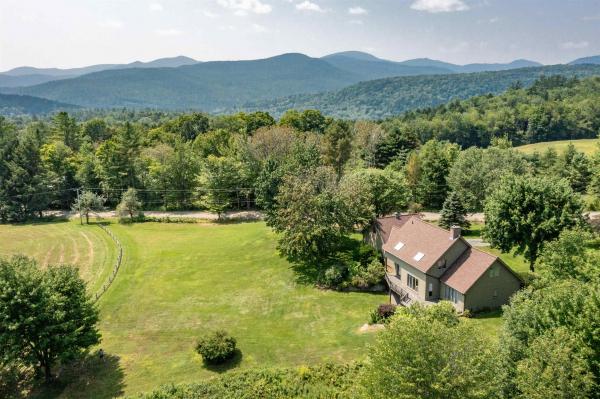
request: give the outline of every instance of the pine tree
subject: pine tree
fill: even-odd
[[[449,228],[456,225],[466,229],[470,228],[470,222],[466,218],[466,210],[459,195],[455,192],[451,192],[444,202],[439,225],[445,228]]]

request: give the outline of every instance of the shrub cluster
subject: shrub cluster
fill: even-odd
[[[376,309],[371,312],[370,319],[370,324],[383,324],[387,323],[392,316],[396,313],[396,305],[390,304],[381,304]]]
[[[199,340],[196,346],[196,350],[202,357],[204,362],[208,364],[220,364],[232,358],[236,350],[236,339],[232,337],[225,331],[221,330],[217,330],[208,334]]]
[[[354,240],[349,240],[342,249],[336,252],[327,261],[328,265],[320,282],[320,284],[329,288],[342,289],[352,288],[367,289],[382,282],[384,277],[384,268],[375,249],[365,243]]]
[[[194,398],[217,399],[269,399],[292,398],[350,398],[355,397],[352,391],[362,366],[358,364],[324,364],[310,367],[257,369],[242,371],[236,371],[224,374],[212,379],[192,384],[172,385],[165,385],[155,391],[138,396],[139,399],[185,399]]]

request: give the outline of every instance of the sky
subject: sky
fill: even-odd
[[[0,71],[19,66],[54,67],[66,68],[102,63],[126,63],[138,60],[147,61],[157,58],[184,55],[202,61],[264,58],[284,53],[298,52],[317,57],[338,51],[355,50],[369,52],[380,57],[397,61],[425,57],[461,64],[476,62],[505,62],[520,58],[527,58],[547,64],[565,63],[579,57],[600,54],[600,0],[0,0]]]

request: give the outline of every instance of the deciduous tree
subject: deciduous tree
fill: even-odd
[[[47,381],[52,379],[52,367],[58,362],[66,362],[73,359],[95,344],[99,343],[100,336],[97,329],[98,312],[87,294],[84,281],[79,277],[77,269],[72,266],[53,266],[44,271],[39,267],[34,260],[23,257],[14,257],[10,260],[0,259],[0,344],[1,361],[13,361],[37,368],[42,373]]]
[[[506,176],[487,199],[485,206],[486,227],[484,235],[491,245],[507,252],[514,249],[523,254],[530,264],[530,270],[534,271],[535,262],[545,243],[558,237],[563,230],[582,225],[583,221],[582,213],[583,207],[580,197],[574,193],[567,181],[550,178],[522,176]]]

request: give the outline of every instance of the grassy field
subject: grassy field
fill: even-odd
[[[358,334],[359,327],[368,320],[369,312],[388,298],[384,295],[330,292],[298,284],[288,263],[277,255],[274,237],[262,222],[230,225],[190,224],[147,224],[129,226],[112,224],[110,228],[118,235],[125,249],[125,262],[116,280],[100,302],[101,316],[102,348],[111,356],[119,357],[111,372],[105,371],[100,377],[88,376],[66,387],[58,397],[108,396],[118,393],[133,394],[169,382],[187,382],[216,375],[224,369],[207,370],[194,350],[195,340],[207,329],[225,328],[237,338],[242,354],[237,368],[299,365],[325,361],[348,361],[363,356],[365,347],[374,336]],[[115,387],[121,387],[121,392],[114,392]]]
[[[77,221],[68,222],[41,223],[22,225],[0,225],[0,235],[2,239],[0,243],[0,256],[4,257],[22,253],[35,258],[43,267],[49,264],[68,263],[77,265],[83,279],[88,282],[90,292],[94,294],[106,280],[115,261],[116,254],[114,245],[108,236],[98,226],[81,226]]]
[[[370,311],[388,299],[386,294],[344,293],[321,290],[299,283],[289,264],[277,254],[275,237],[263,223],[246,223],[222,225],[206,224],[155,224],[121,225],[114,223],[109,226],[124,245],[124,263],[114,283],[100,301],[102,342],[100,346],[108,355],[102,363],[93,354],[81,365],[64,371],[61,378],[66,384],[53,390],[39,392],[34,396],[44,398],[106,398],[146,391],[165,383],[191,382],[217,375],[231,368],[241,368],[302,365],[328,361],[347,361],[364,358],[366,346],[374,339],[372,334],[360,334],[357,329],[368,320]],[[81,264],[82,273],[87,269],[82,245],[68,244],[86,235],[94,245],[94,263],[115,253],[110,243],[98,226],[80,226],[74,222],[19,226],[0,226],[0,233],[11,238],[0,243],[0,253],[30,252],[40,259],[64,260]],[[225,368],[206,369],[194,349],[195,341],[203,332],[215,328],[224,328],[237,338],[241,356]],[[496,337],[501,320],[499,312],[471,320],[488,336]]]
[[[516,149],[526,154],[531,154],[535,152],[543,153],[543,152],[552,147],[559,153],[563,152],[571,142],[575,146],[577,150],[583,152],[587,155],[591,155],[598,150],[598,139],[581,139],[579,140],[569,140],[546,142],[532,144],[516,147]]]

